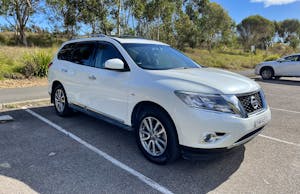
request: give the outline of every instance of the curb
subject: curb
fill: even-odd
[[[45,98],[41,99],[36,99],[32,100],[20,101],[5,103],[0,103],[0,110],[10,109],[17,108],[25,106],[35,106],[39,105],[50,104],[50,98]]]

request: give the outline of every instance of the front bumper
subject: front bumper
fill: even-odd
[[[271,120],[271,114],[270,110],[267,106],[266,108],[259,112],[246,118],[242,118],[234,115],[191,108],[186,109],[182,109],[179,111],[177,111],[175,122],[177,129],[179,140],[180,145],[191,148],[202,149],[230,149],[237,146],[241,145],[249,141],[259,134],[262,130],[265,125]],[[222,134],[222,136],[217,140],[213,142],[203,142],[203,136],[209,133],[213,133]]]

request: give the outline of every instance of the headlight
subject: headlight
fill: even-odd
[[[226,101],[224,97],[222,95],[212,94],[195,93],[191,92],[179,91],[175,91],[176,96],[177,96],[186,104],[191,107],[198,108],[228,113],[233,113],[233,114],[237,113],[233,104]]]

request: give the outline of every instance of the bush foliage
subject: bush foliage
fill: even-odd
[[[53,55],[46,53],[43,51],[36,51],[38,52],[30,53],[26,53],[23,57],[24,64],[25,64],[21,71],[22,74],[27,78],[29,78],[33,76],[42,77],[47,77],[48,65],[51,62],[52,56]]]

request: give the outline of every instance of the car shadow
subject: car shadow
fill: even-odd
[[[260,82],[274,84],[290,85],[293,86],[300,86],[300,79],[294,78],[296,79],[286,78],[281,78],[278,80],[274,79],[270,80],[264,80],[260,78],[256,78],[253,80]]]
[[[67,118],[58,117],[53,108],[47,107],[32,108],[32,110],[79,137],[104,152],[166,187],[175,193],[182,193],[188,191],[188,193],[206,193],[213,190],[228,180],[239,168],[244,159],[245,147],[241,146],[230,152],[217,158],[206,160],[199,160],[195,161],[180,159],[173,163],[165,165],[160,165],[154,164],[146,160],[138,149],[135,142],[134,133],[120,128],[100,120],[88,116],[81,113],[77,113]],[[12,135],[15,139],[13,140],[23,142],[25,138],[31,138],[36,139],[35,134],[30,132],[35,128],[30,129],[34,122],[38,122],[40,127],[48,125],[21,110],[15,110],[1,113],[0,114],[11,114],[19,124],[17,125],[13,122],[5,124],[6,131],[0,124],[0,131],[1,135],[0,139],[1,145],[8,147],[21,145],[17,142],[10,144],[12,139],[8,140],[9,135],[5,133],[10,133],[14,130],[28,131],[26,135]],[[38,181],[36,177],[42,177],[44,173],[43,168],[51,169],[55,169],[50,162],[46,168],[44,164],[35,163],[36,172],[31,175],[27,168],[20,167],[15,169],[11,174],[9,170],[2,170],[0,167],[0,175],[8,176],[21,181],[38,192],[44,193],[42,182]],[[57,131],[53,130],[50,135],[46,130],[38,132],[40,135],[48,137],[50,142],[54,140],[59,144],[60,138],[67,137]],[[96,170],[96,166],[89,164],[88,160],[81,161],[81,158],[72,157],[72,161],[64,162],[61,164],[66,164],[71,169],[73,162],[77,165],[84,163],[85,168],[91,168]],[[22,161],[22,156],[17,156],[10,152],[0,152],[1,158],[8,160],[18,160]],[[45,138],[43,144],[36,142],[31,142],[36,148],[36,150],[44,150],[43,146],[48,144]],[[26,159],[31,158],[36,161],[36,153],[32,152],[26,152]],[[67,180],[66,174],[56,172],[57,179]],[[65,186],[74,184],[75,178],[71,182],[65,181]],[[71,147],[70,145],[61,145],[62,153],[66,152],[64,146]],[[22,152],[25,147],[17,147],[18,152]],[[80,173],[81,168],[76,168],[77,173]],[[84,184],[80,179],[77,184]],[[93,152],[87,149],[86,152]],[[50,138],[54,135],[58,137]],[[40,169],[39,165],[44,166]],[[101,163],[96,164],[101,166]],[[66,167],[61,166],[62,169]],[[104,177],[98,177],[103,179]]]

